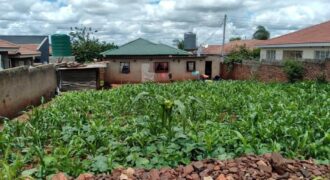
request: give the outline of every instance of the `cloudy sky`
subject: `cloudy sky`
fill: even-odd
[[[238,36],[249,39],[252,35],[257,25],[263,25],[271,32],[271,36],[273,37],[311,25],[330,20],[330,0],[0,0],[0,33],[14,35],[18,34],[23,35],[27,34],[31,35],[40,34],[69,33],[70,27],[79,26],[85,26],[92,27],[99,31],[96,35],[99,39],[110,42],[114,42],[119,45],[139,37],[146,38],[155,42],[161,42],[171,45],[174,38],[182,39],[185,32],[191,31],[196,33],[198,38],[198,43],[213,44],[218,44],[222,42],[222,25],[224,13],[228,15],[227,38]]]

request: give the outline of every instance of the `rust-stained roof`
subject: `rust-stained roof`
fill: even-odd
[[[18,44],[15,46],[19,49],[15,51],[9,51],[9,55],[20,55],[27,56],[25,55],[37,56],[41,54],[41,52],[39,51],[37,51],[38,45],[36,44]]]
[[[41,52],[40,51],[32,50],[23,46],[21,46],[18,51],[19,54],[22,55],[35,55],[36,56],[41,54]]]
[[[224,54],[227,54],[234,50],[236,48],[240,46],[245,46],[250,49],[252,49],[256,48],[256,47],[264,42],[264,40],[235,40],[237,41],[232,41],[225,44],[224,49]],[[222,45],[210,45],[206,48],[203,48],[202,53],[202,54],[209,55],[221,55],[222,49]]]
[[[281,36],[267,40],[263,43],[262,42],[261,46],[276,45],[296,44],[300,44],[321,43],[330,43],[330,21],[328,21],[323,23],[305,28],[301,30],[294,32]]]
[[[20,47],[18,51],[21,55],[40,55],[41,53],[41,52],[37,50],[39,46],[38,44],[19,44]]]
[[[9,49],[18,49],[19,47],[17,45],[7,41],[0,39],[0,48]]]

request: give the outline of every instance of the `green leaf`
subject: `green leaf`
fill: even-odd
[[[20,174],[24,177],[30,177],[39,170],[36,168],[34,168],[32,169],[25,170]]]
[[[145,158],[138,158],[135,162],[137,167],[144,167],[149,164],[149,160]]]
[[[105,156],[99,155],[101,156],[96,156],[93,161],[95,162],[92,163],[93,171],[101,172],[104,172],[108,170],[108,162],[107,164],[108,158]]]

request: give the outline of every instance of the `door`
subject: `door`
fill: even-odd
[[[0,70],[3,70],[4,69],[2,61],[2,57],[0,53]]]
[[[212,77],[212,61],[206,61],[205,64],[205,74],[209,76],[210,80]]]
[[[154,75],[155,77],[154,73],[150,72],[150,63],[143,63],[141,66],[141,74],[142,78],[141,81],[143,82],[154,81],[155,78]]]

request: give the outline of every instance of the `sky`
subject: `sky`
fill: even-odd
[[[184,32],[193,32],[197,34],[198,44],[222,44],[222,32],[223,18],[226,13],[228,17],[226,33],[226,41],[232,37],[240,37],[243,39],[251,39],[253,33],[258,25],[264,25],[270,32],[272,38],[281,35],[312,25],[330,20],[330,0],[0,0],[0,34],[11,35],[49,35],[57,33],[70,33],[70,27],[91,27],[99,31],[94,35],[102,41],[113,42],[119,46],[140,37],[145,38],[154,42],[173,45],[173,39],[183,39]]]

